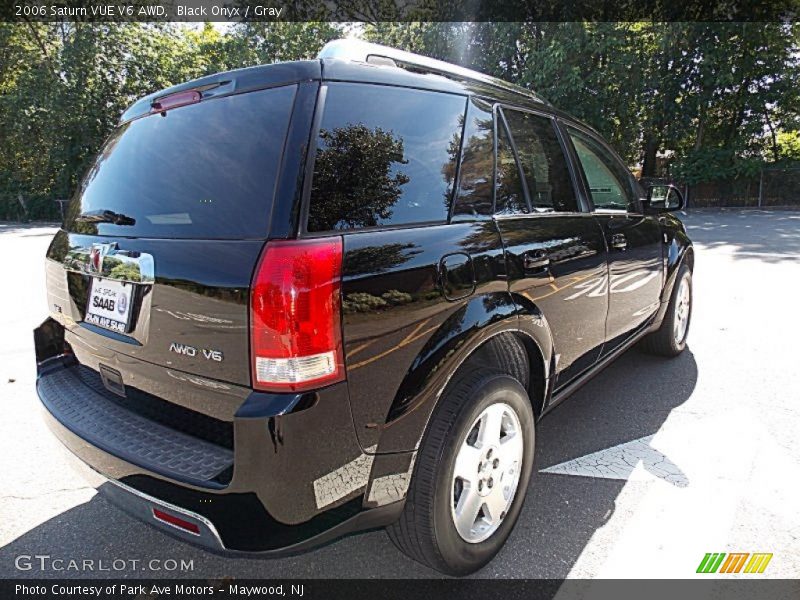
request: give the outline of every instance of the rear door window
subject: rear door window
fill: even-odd
[[[447,221],[463,128],[466,100],[464,96],[370,84],[332,83],[327,86],[322,117],[317,140],[307,231],[317,232]]]
[[[510,215],[530,212],[524,193],[519,166],[515,157],[503,119],[498,117],[498,130],[497,153],[495,186],[496,192],[496,213],[502,215]]]
[[[523,174],[533,212],[578,212],[577,201],[571,181],[564,154],[556,133],[553,122],[550,118],[517,110],[504,108],[503,113],[506,119]]]
[[[490,216],[492,212],[493,158],[493,116],[491,103],[475,98],[471,98],[467,114],[459,178],[459,189],[454,205],[452,220],[457,221],[470,220],[483,216]]]
[[[297,86],[285,86],[277,88],[212,99],[133,120],[119,127],[105,144],[85,178],[70,206],[65,223],[68,230],[79,233],[135,237],[233,239],[266,237],[276,180]]]

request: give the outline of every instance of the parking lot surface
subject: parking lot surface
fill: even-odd
[[[696,211],[682,217],[696,246],[695,303],[687,351],[671,361],[630,350],[538,424],[536,469],[519,522],[499,557],[474,576],[492,578],[634,577],[691,578],[706,552],[762,552],[774,554],[762,577],[796,578],[800,576],[800,369],[797,346],[800,335],[800,212],[782,211]],[[43,256],[55,227],[0,224],[0,253],[3,263],[3,292],[0,296],[0,407],[0,449],[5,483],[0,492],[0,577],[430,577],[438,574],[401,555],[382,531],[353,535],[306,554],[280,559],[223,558],[185,544],[132,519],[99,496],[72,469],[62,450],[41,421],[36,395],[32,329],[46,317]],[[42,554],[54,559],[95,561],[95,571],[58,571],[18,559]],[[124,570],[97,571],[100,561],[127,561]],[[191,561],[191,570],[169,570],[169,559]]]

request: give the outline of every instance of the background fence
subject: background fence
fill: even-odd
[[[66,200],[47,197],[29,197],[20,192],[4,192],[0,189],[0,221],[29,221],[33,220],[48,221],[62,221],[62,205]]]
[[[766,168],[761,170],[759,177],[721,181],[707,182],[688,186],[688,207],[800,207],[800,165],[783,168]],[[678,183],[679,187],[686,193],[687,187],[683,184]]]

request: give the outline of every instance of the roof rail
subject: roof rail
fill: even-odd
[[[317,58],[321,59],[328,58],[343,59],[381,65],[394,66],[407,65],[427,71],[459,79],[482,83],[502,89],[547,104],[544,99],[527,89],[507,82],[498,78],[456,65],[421,55],[355,39],[339,39],[328,42],[320,51]]]

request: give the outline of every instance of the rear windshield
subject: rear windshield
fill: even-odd
[[[119,127],[105,144],[70,205],[65,224],[69,231],[98,235],[173,238],[266,238],[276,179],[293,103],[296,85],[276,88],[204,101],[131,121]]]

